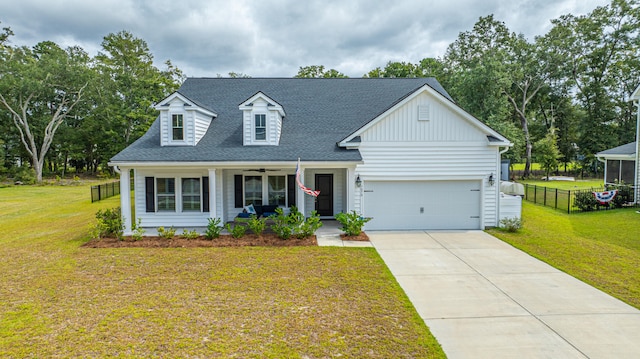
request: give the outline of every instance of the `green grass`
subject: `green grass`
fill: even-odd
[[[10,187],[0,189],[0,348],[0,357],[177,357],[308,358],[331,357],[356,358],[444,358],[443,352],[375,250],[368,248],[297,247],[293,248],[89,249],[80,246],[87,241],[98,209],[119,206],[118,197],[90,204],[88,186],[45,186],[41,187]]]
[[[518,182],[520,183],[533,185],[552,188],[556,188],[566,190],[579,190],[595,188],[602,188],[604,183],[602,179],[590,179],[586,180],[566,181],[553,181],[531,180],[519,180]]]
[[[523,202],[523,219],[524,227],[519,233],[507,233],[496,229],[488,230],[491,234],[573,276],[606,292],[640,309],[640,243],[639,238],[640,216],[635,209],[617,209],[619,210],[567,214],[535,204]]]

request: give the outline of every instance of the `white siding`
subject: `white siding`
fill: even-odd
[[[454,112],[446,105],[427,94],[423,93],[388,115],[361,135],[362,142],[359,148],[364,164],[358,165],[356,171],[363,181],[372,180],[397,180],[401,181],[414,180],[423,181],[446,180],[481,180],[483,184],[482,193],[483,216],[482,220],[483,226],[497,226],[498,207],[497,200],[497,184],[489,187],[488,178],[491,173],[498,182],[499,169],[498,148],[488,146],[488,141],[485,133]],[[429,106],[429,120],[418,120],[419,106]],[[363,194],[361,189],[356,189],[355,207],[357,211],[361,211]]]
[[[185,104],[178,98],[171,100],[168,107],[163,107],[160,111],[159,117],[160,121],[161,141],[162,146],[181,145],[189,145],[193,146],[197,144],[207,131],[211,122],[212,118],[195,108],[189,106],[185,107]],[[184,137],[184,141],[173,141],[171,133],[172,129],[172,114],[183,114]]]
[[[210,125],[212,118],[200,113],[194,111],[193,113],[195,117],[194,120],[194,144],[196,144],[200,141],[207,131]]]
[[[264,99],[258,99],[254,101],[252,106],[247,109],[243,110],[243,145],[278,145],[279,143],[282,126],[282,118],[280,114],[277,110],[272,109]],[[266,141],[255,141],[254,138],[254,119],[256,114],[266,114]]]
[[[160,122],[161,140],[161,145],[164,146],[168,145],[170,140],[169,134],[170,130],[170,124],[169,115],[168,111],[161,111],[159,117]]]
[[[143,227],[152,228],[156,228],[161,226],[168,227],[172,226],[178,228],[206,227],[209,216],[209,212],[180,212],[180,206],[181,200],[179,197],[181,184],[180,178],[201,178],[208,175],[208,171],[198,170],[156,170],[147,169],[143,170],[136,170],[134,179],[135,187],[134,199],[136,218],[140,218]],[[145,177],[163,177],[176,178],[176,212],[146,212],[145,185]],[[158,202],[155,198],[153,202]]]
[[[450,104],[446,105],[430,96],[426,93],[422,93],[392,113],[362,134],[362,142],[379,142],[400,141],[405,142],[444,141],[451,142],[486,141],[486,135],[465,119],[457,115],[449,108]],[[429,121],[418,120],[419,106],[429,106]]]

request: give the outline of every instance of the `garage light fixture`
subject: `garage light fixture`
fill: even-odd
[[[359,175],[358,175],[355,181],[355,183],[357,187],[361,187],[362,183],[362,181]]]
[[[488,179],[489,185],[492,186],[493,186],[495,182],[494,178],[494,174],[492,173],[491,173]]]

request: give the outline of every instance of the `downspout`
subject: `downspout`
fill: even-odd
[[[637,121],[636,138],[636,148],[635,155],[636,153],[635,164],[636,171],[635,176],[635,184],[634,182],[635,190],[635,203],[640,205],[640,103],[637,99],[633,103],[637,108],[637,118],[636,123]]]
[[[117,165],[113,165],[115,166],[112,166],[115,172],[119,175],[121,174],[121,172],[118,166]]]

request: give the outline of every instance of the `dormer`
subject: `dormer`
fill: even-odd
[[[156,105],[154,108],[160,111],[159,120],[160,118],[161,146],[194,146],[200,141],[207,131],[213,118],[218,117],[215,113],[200,106],[179,93],[175,92]]]
[[[243,112],[243,145],[247,146],[256,145],[278,145],[281,136],[283,119],[285,115],[283,107],[275,101],[261,92],[259,92],[239,105],[239,109]]]

